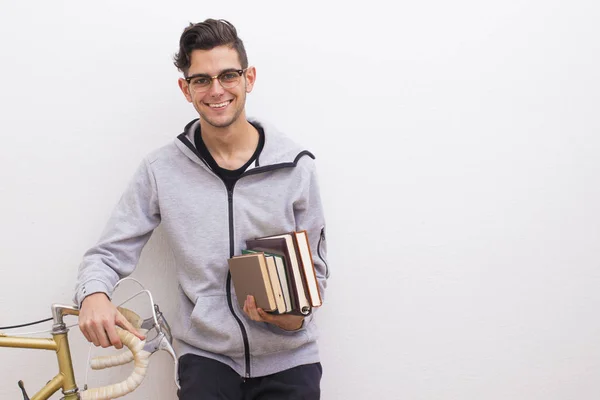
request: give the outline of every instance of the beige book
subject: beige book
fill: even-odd
[[[276,298],[278,313],[283,314],[292,311],[292,306],[285,267],[283,257],[279,255],[273,254],[263,251],[250,250],[246,249],[247,250],[242,250],[242,254],[258,253],[263,252],[266,258],[274,294]]]
[[[269,275],[267,262],[264,253],[238,255],[228,259],[229,268],[233,285],[240,308],[243,308],[246,299],[248,295],[254,296],[257,307],[267,311],[273,311],[277,309],[277,305]]]
[[[283,268],[283,264],[279,267],[277,257],[268,253],[251,250],[242,250],[242,254],[263,253],[265,254],[269,275],[277,305],[277,312],[281,314],[291,311],[291,306],[288,307],[289,299],[286,304],[286,295],[287,291],[284,294],[284,287],[287,289],[287,284]]]
[[[306,230],[294,232],[295,235],[298,252],[299,253],[306,279],[307,287],[313,307],[318,307],[322,305],[322,298],[321,298],[313,260],[308,237]]]
[[[273,256],[265,255],[266,260],[273,291],[273,292],[277,306],[277,311],[282,314],[286,312],[286,306],[282,291],[282,289],[278,274],[275,258]]]
[[[282,295],[284,300],[285,312],[290,312],[293,310],[290,291],[289,290],[289,284],[287,279],[287,275],[283,256],[275,254],[265,253],[265,254],[270,256],[274,259],[282,291]]]

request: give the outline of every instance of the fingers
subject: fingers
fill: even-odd
[[[92,343],[98,347],[100,346],[105,348],[110,346],[110,341],[105,331],[104,324],[102,321],[97,321],[93,319],[87,319],[80,323],[80,328],[82,332],[88,341]]]
[[[88,333],[87,327],[83,320],[80,317],[79,322],[79,326],[80,330],[88,342],[94,343],[95,345],[94,341],[95,337],[92,337],[91,333],[89,331]]]
[[[256,306],[255,300],[253,296],[248,296],[244,304],[243,311],[253,320],[259,322],[266,322],[277,326],[285,330],[292,331],[300,329],[303,324],[304,318],[300,316],[283,314],[285,315],[277,315],[271,314]]]
[[[88,308],[79,313],[79,326],[82,333],[87,340],[96,346],[105,348],[113,346],[120,350],[123,346],[116,330],[115,321],[117,316],[116,311],[111,313],[111,310],[102,310],[98,311]]]
[[[98,322],[94,321],[95,323],[95,331],[94,331],[101,347],[106,348],[111,346],[111,341],[107,333],[107,329],[109,329],[108,325],[109,325],[107,320],[106,320]],[[114,330],[114,325],[113,328]]]
[[[100,346],[100,343],[95,333],[91,328],[87,328],[84,324],[82,328],[80,325],[80,328],[82,332],[88,341],[88,342],[93,343],[96,347]]]
[[[270,314],[269,314],[262,309],[258,308],[257,311],[259,316],[264,322],[273,323],[274,323],[274,316]]]
[[[106,294],[102,293],[93,293],[85,298],[82,302],[79,317],[79,325],[82,332],[88,341],[95,344],[95,346],[110,347],[112,342],[115,338],[116,332],[114,326],[115,315],[114,308]],[[117,336],[117,344],[121,344]]]
[[[117,311],[117,313],[116,324],[122,328],[130,332],[136,336],[141,340],[145,340],[145,336],[138,331],[121,313]]]
[[[263,322],[263,319],[262,319],[256,306],[255,300],[253,296],[249,295],[248,295],[244,305],[244,311],[252,320],[260,322]]]
[[[104,325],[104,330],[110,342],[115,348],[120,349],[124,346],[123,345],[117,332],[115,324],[110,321],[106,321]]]

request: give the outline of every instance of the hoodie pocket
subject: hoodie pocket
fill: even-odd
[[[198,348],[212,353],[219,354],[231,357],[240,357],[244,355],[244,348],[241,330],[239,325],[231,313],[228,304],[226,295],[218,295],[214,296],[198,297],[195,304],[190,317],[190,325],[184,337],[186,342]]]
[[[249,331],[250,349],[251,355],[256,356],[265,355],[279,352],[292,350],[301,347],[311,340],[308,329],[304,327],[297,331],[286,331],[275,326],[264,322],[249,321],[251,328]]]

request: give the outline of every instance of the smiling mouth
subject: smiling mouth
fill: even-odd
[[[229,100],[224,102],[218,103],[206,103],[210,108],[215,109],[222,109],[224,108],[232,102],[232,100]]]

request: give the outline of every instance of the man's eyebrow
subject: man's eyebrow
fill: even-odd
[[[195,73],[197,74],[190,75],[186,78],[189,79],[190,79],[198,77],[208,77],[212,76],[206,73]],[[243,68],[226,68],[218,73],[217,75],[219,75],[226,72],[229,72],[241,70]]]

